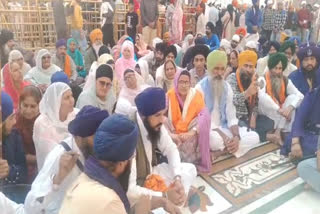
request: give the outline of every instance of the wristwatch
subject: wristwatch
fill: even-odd
[[[238,137],[238,138],[240,142],[241,138],[239,134],[237,135],[232,136],[234,137]]]

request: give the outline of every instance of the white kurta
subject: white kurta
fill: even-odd
[[[196,32],[197,34],[201,33],[202,35],[206,35],[206,25],[207,23],[205,15],[202,12],[198,17],[196,28]]]
[[[218,129],[230,138],[233,137],[231,132],[229,128],[222,128],[220,119],[221,115],[219,108],[219,103],[215,99],[214,105],[214,109],[211,115],[211,127],[212,131],[210,133],[210,147],[212,151],[220,150],[221,151],[225,149],[225,145],[223,139],[218,132],[212,129]],[[241,139],[239,143],[239,147],[238,151],[232,154],[238,158],[244,155],[250,150],[258,145],[260,141],[259,136],[256,132],[252,131],[248,131],[246,127],[239,127],[239,134]],[[228,92],[226,100],[226,108],[225,113],[226,111],[227,127],[231,127],[238,124],[238,120],[236,117],[236,109],[233,103],[233,92],[231,86],[227,83],[228,88]],[[201,93],[204,93],[199,83],[196,87]]]
[[[152,170],[151,174],[156,174],[161,176],[165,180],[167,187],[173,182],[175,175],[180,175],[182,179],[182,183],[184,187],[186,194],[188,194],[191,185],[194,181],[197,175],[196,169],[194,165],[189,163],[181,163],[179,152],[176,146],[170,137],[165,127],[163,125],[161,128],[161,133],[160,140],[158,143],[158,148],[163,155],[167,157],[169,163],[162,163],[152,168],[151,162],[152,158],[152,145],[147,136],[148,134],[140,117],[137,112],[137,124],[140,130],[143,143],[145,148],[146,154],[150,167]],[[151,190],[137,185],[136,159],[133,157],[132,163],[131,172],[129,180],[129,188],[127,194],[132,206],[136,203],[139,198],[144,195],[151,196],[157,196],[162,197],[162,193]]]
[[[259,59],[257,62],[257,65],[256,72],[259,76],[263,76],[265,74],[265,70],[268,69],[268,63],[269,55],[268,55],[264,57]]]
[[[289,121],[278,113],[280,106],[276,103],[273,100],[267,93],[266,90],[266,82],[264,78],[260,76],[259,81],[263,81],[264,83],[264,88],[260,89],[259,92],[259,101],[258,108],[259,114],[261,114],[265,115],[274,121],[274,129],[281,129],[285,132],[290,132],[292,127],[292,124],[294,120],[295,116],[295,110],[292,113],[291,120]],[[285,108],[291,105],[294,109],[297,109],[301,103],[304,97],[304,96],[294,85],[290,79],[288,79],[288,82],[286,90],[287,96],[282,108]]]
[[[43,168],[39,172],[36,178],[32,184],[32,187],[26,198],[25,203],[25,214],[42,214],[44,210],[46,214],[56,214],[58,213],[64,198],[65,194],[68,189],[81,173],[80,169],[75,165],[73,169],[60,185],[58,189],[54,189],[53,180],[54,176],[58,174],[60,157],[66,152],[63,146],[62,147],[60,144],[55,146],[53,150],[49,153],[44,163]],[[80,155],[79,159],[84,165],[84,157],[82,153],[78,147],[73,137],[70,137],[64,140],[70,147],[72,151],[76,152]],[[44,198],[42,203],[39,202],[39,199],[43,197]]]
[[[14,202],[9,199],[1,192],[0,193],[0,204],[1,214],[22,214],[24,213],[23,204],[18,204]]]

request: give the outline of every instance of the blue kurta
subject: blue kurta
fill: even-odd
[[[303,156],[314,155],[317,150],[318,132],[316,125],[320,123],[320,110],[319,112],[320,104],[320,87],[306,94],[299,108],[296,112],[295,120],[292,127],[292,131],[286,140],[284,145],[281,149],[281,155],[287,155],[291,152],[291,148],[292,138],[296,137],[300,137],[300,144],[303,152]]]
[[[211,52],[218,49],[220,46],[220,42],[218,36],[215,34],[213,34],[210,39],[206,36],[205,39],[206,44],[209,46],[210,50],[210,52]]]
[[[310,88],[308,83],[301,69],[298,69],[290,74],[288,78],[289,78],[298,90],[304,95],[306,95],[306,93],[310,91]],[[318,69],[316,73],[316,78],[315,83],[313,86],[314,89],[320,85],[320,69]]]

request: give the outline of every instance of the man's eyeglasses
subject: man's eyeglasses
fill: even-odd
[[[111,88],[112,87],[112,83],[107,82],[103,81],[98,81],[101,87]]]

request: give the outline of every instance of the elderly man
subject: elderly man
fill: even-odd
[[[299,159],[303,157],[309,157],[315,154],[319,148],[317,147],[317,143],[319,136],[320,112],[319,110],[320,106],[320,87],[311,91],[306,94],[296,114],[291,133],[286,140],[284,145],[281,149],[281,155],[288,155],[292,158]]]
[[[239,44],[240,42],[240,36],[236,34],[234,35],[233,35],[230,45],[231,45],[231,49],[230,52],[234,50],[238,52],[239,53],[244,50],[242,48]]]
[[[239,126],[246,127],[251,129],[256,130],[259,135],[261,142],[265,142],[268,138],[267,132],[273,129],[273,121],[266,117],[262,115],[258,115],[258,85],[257,76],[255,73],[255,68],[257,61],[257,54],[253,51],[247,50],[240,53],[239,56],[238,70],[228,76],[227,81],[230,85],[234,93],[233,98],[233,104],[235,105],[237,118],[239,119]]]
[[[259,112],[264,115],[265,115],[274,121],[273,137],[277,140],[280,145],[282,145],[283,140],[288,133],[291,132],[292,124],[294,120],[295,111],[299,106],[304,96],[293,84],[288,78],[283,75],[283,71],[286,69],[288,62],[287,57],[282,53],[277,53],[270,56],[268,62],[268,66],[269,70],[264,76],[259,79],[264,82],[264,86],[259,92]]]
[[[298,52],[297,55],[300,61],[301,65],[299,69],[299,70],[292,72],[289,76],[289,78],[295,86],[301,93],[305,95],[306,93],[319,86],[320,84],[320,71],[319,67],[320,61],[320,47],[318,47],[313,43],[309,43],[311,44],[305,44],[300,47]]]
[[[296,51],[296,47],[294,43],[290,41],[285,41],[281,46],[279,50],[279,52],[281,52],[285,54],[288,60],[288,63],[287,68],[283,71],[283,75],[286,77],[288,77],[292,72],[297,70],[297,68],[293,63],[292,65],[293,57],[294,56]]]
[[[206,76],[207,76],[206,63],[206,59],[210,51],[208,47],[205,45],[196,45],[191,48],[192,50],[192,58],[193,68],[190,70],[189,71],[191,75],[191,86],[193,87]]]
[[[97,60],[99,56],[99,50],[103,45],[103,41],[102,43],[103,38],[103,34],[101,30],[99,29],[94,29],[90,34],[90,47],[86,50],[84,55],[85,69],[86,71],[90,71],[91,66],[94,61],[98,61]]]
[[[63,39],[56,41],[56,53],[52,58],[52,63],[56,65],[61,68],[71,81],[76,81],[76,80],[78,76],[75,63],[74,62],[72,58],[66,53],[67,45],[65,40]]]
[[[8,61],[9,53],[13,50],[19,50],[23,55],[25,60],[31,67],[35,65],[34,58],[34,53],[31,51],[26,51],[19,47],[14,40],[14,34],[10,31],[6,29],[2,29],[0,32],[0,70]]]
[[[128,196],[133,205],[141,196],[158,197],[165,197],[174,204],[179,206],[184,205],[191,185],[194,181],[197,174],[195,165],[187,163],[181,163],[179,152],[176,145],[170,137],[167,130],[163,125],[166,111],[166,95],[162,88],[155,88],[151,87],[146,89],[135,98],[135,102],[138,110],[133,119],[137,124],[139,131],[139,136],[136,151],[136,157],[133,158],[128,191]],[[157,181],[163,185],[153,186],[149,184]]]
[[[211,150],[216,151],[217,155],[224,153],[230,153],[236,156],[237,158],[242,156],[259,143],[259,138],[258,134],[252,131],[248,131],[246,127],[238,127],[238,120],[236,116],[236,109],[233,103],[233,91],[230,85],[223,79],[227,64],[227,56],[225,52],[217,50],[210,53],[207,58],[207,67],[209,75],[197,84],[196,88],[203,93],[206,105],[211,114],[211,125],[210,144]]]
[[[83,167],[84,161],[91,152],[93,137],[99,125],[108,115],[107,111],[102,111],[94,107],[87,106],[78,113],[76,117],[69,125],[69,132],[74,136],[66,139],[55,147],[48,155],[44,164],[44,166],[39,172],[32,185],[32,187],[25,200],[24,207],[20,205],[19,210],[23,210],[18,213],[26,213],[39,214],[44,212],[50,214],[55,214],[59,211],[62,201],[67,189],[78,176],[81,172]]]
[[[149,72],[155,80],[156,72],[156,71],[164,62],[164,56],[167,46],[165,43],[161,42],[162,43],[157,43],[154,51],[139,59],[139,61],[141,60],[145,60],[148,64]]]

